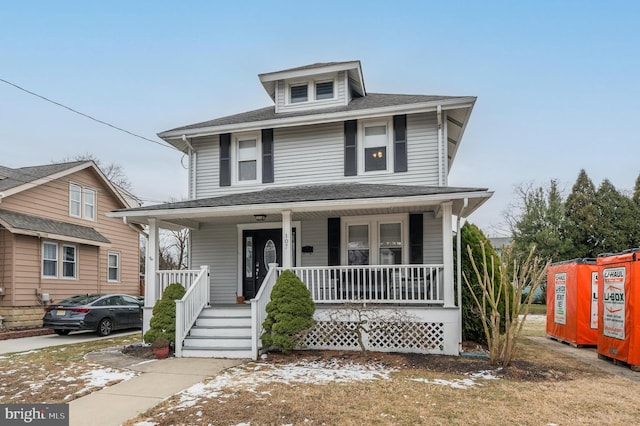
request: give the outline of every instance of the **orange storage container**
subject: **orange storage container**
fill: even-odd
[[[546,328],[547,336],[578,346],[595,346],[598,341],[598,318],[597,287],[598,270],[595,259],[575,259],[550,265],[547,272],[547,313]]]
[[[630,365],[632,369],[636,370],[640,369],[640,249],[634,249],[623,253],[600,257],[597,260],[600,275],[599,286],[599,328],[597,350],[599,356],[621,361]]]

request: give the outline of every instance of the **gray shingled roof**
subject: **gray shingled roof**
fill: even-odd
[[[130,209],[125,209],[117,211],[137,211],[183,209],[193,208],[269,204],[340,200],[418,196],[448,194],[467,192],[485,192],[487,188],[446,187],[370,184],[350,183],[342,183],[338,184],[314,185],[274,188],[270,188],[260,191],[226,195],[210,198],[162,204]]]
[[[35,166],[25,167],[15,169],[3,166],[0,166],[0,192],[49,176],[70,169],[86,162],[87,161],[78,161],[72,162]]]
[[[288,113],[276,113],[274,106],[259,109],[180,127],[165,131],[158,134],[161,138],[164,133],[193,129],[262,121],[269,120],[284,119],[292,117],[305,116],[370,109],[392,106],[408,105],[412,104],[438,101],[459,98],[455,96],[408,95],[400,94],[386,94],[368,93],[366,96],[354,99],[346,106]]]
[[[332,62],[316,63],[282,70],[260,74],[261,75],[279,73],[311,69],[320,68],[336,65],[344,64],[348,64],[354,62],[360,62],[355,60],[353,61],[344,61]]]
[[[41,232],[101,243],[111,243],[108,239],[91,227],[77,225],[16,212],[0,209],[0,220],[13,229],[36,232]]]

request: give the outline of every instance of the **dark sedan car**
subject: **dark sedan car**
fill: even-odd
[[[48,307],[43,318],[43,327],[53,329],[58,335],[67,335],[70,331],[81,330],[94,330],[100,336],[107,336],[115,329],[142,328],[142,303],[135,297],[123,294],[109,294],[105,295],[93,294],[85,294],[70,297]]]

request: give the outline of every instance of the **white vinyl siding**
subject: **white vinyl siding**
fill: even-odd
[[[197,268],[202,265],[209,265],[211,270],[210,277],[210,290],[211,303],[235,303],[238,284],[237,270],[238,258],[238,233],[236,225],[232,224],[220,225],[205,224],[200,230],[191,232],[191,269]]]
[[[274,129],[273,159],[274,163],[274,183],[262,184],[259,178],[252,184],[250,189],[246,186],[219,187],[219,136],[196,138],[192,142],[197,152],[195,163],[195,198],[204,198],[233,193],[238,193],[270,187],[278,187],[296,185],[352,182],[409,185],[438,185],[438,166],[437,123],[435,113],[410,115],[407,118],[407,133],[408,171],[403,173],[393,173],[393,165],[385,172],[374,172],[359,176],[344,177],[344,126],[343,122]]]
[[[309,246],[313,248],[313,253],[301,253],[301,266],[323,266],[327,265],[328,261],[327,234],[328,230],[327,219],[321,219],[309,220],[301,222],[301,247]]]
[[[442,218],[435,218],[433,213],[424,213],[423,220],[423,234],[424,232],[423,241],[424,241],[423,248],[423,262],[426,264],[439,264],[443,263],[443,253],[442,230]]]

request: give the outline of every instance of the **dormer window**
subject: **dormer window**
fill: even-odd
[[[320,82],[316,83],[315,87],[316,91],[316,100],[330,99],[334,99],[334,81],[327,81],[325,82]]]
[[[308,102],[308,84],[301,84],[299,85],[292,85],[290,88],[290,103]]]

